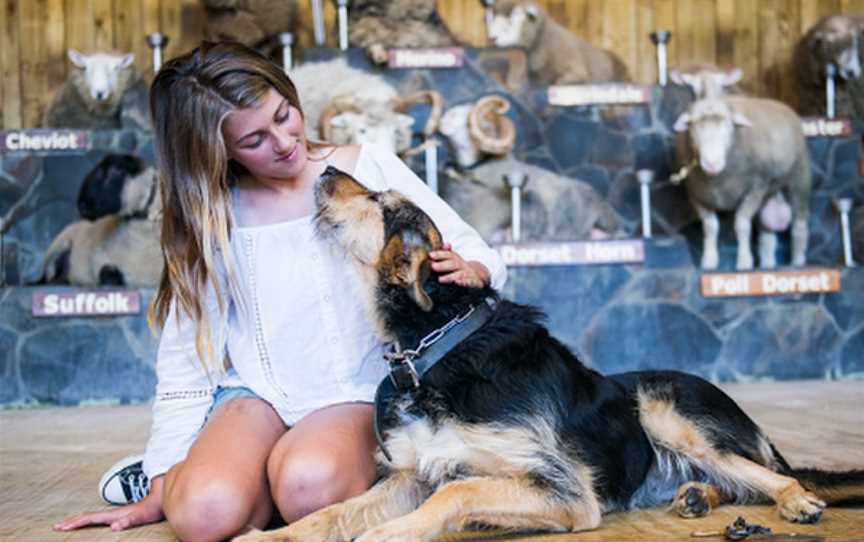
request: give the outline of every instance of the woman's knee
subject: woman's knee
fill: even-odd
[[[284,520],[289,523],[319,509],[363,493],[374,482],[375,472],[374,463],[370,456],[369,461],[352,461],[346,462],[337,455],[312,451],[302,452],[272,455],[268,461],[268,475],[272,497]]]
[[[269,519],[272,510],[266,488],[246,480],[217,477],[211,472],[200,469],[190,470],[176,472],[173,480],[166,480],[166,489],[163,498],[163,509],[167,520],[179,539],[186,542],[222,540],[242,532],[249,526],[263,527]]]

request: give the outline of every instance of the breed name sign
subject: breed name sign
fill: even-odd
[[[100,290],[98,291],[47,292],[35,292],[32,297],[32,315],[38,317],[74,317],[107,316],[138,314],[141,308],[140,295],[138,291],[114,291]]]
[[[464,62],[464,49],[460,48],[428,48],[424,49],[390,49],[388,52],[388,67],[394,69],[427,68],[436,69],[458,68],[463,66]]]
[[[648,103],[651,98],[651,87],[645,85],[625,84],[599,84],[595,85],[572,85],[550,86],[547,91],[549,104],[555,106],[582,106],[596,104],[631,104]]]
[[[82,154],[87,152],[90,147],[86,131],[62,129],[31,129],[27,130],[16,130],[0,131],[0,153],[26,152],[31,153],[47,153]]]
[[[802,119],[802,129],[806,137],[846,137],[850,135],[852,131],[852,126],[849,119],[831,119],[823,117],[806,117]]]
[[[507,266],[546,266],[569,265],[612,264],[624,264],[639,263],[644,261],[644,242],[640,239],[626,240],[565,242],[545,242],[510,244],[500,244],[495,247]]]
[[[772,296],[777,295],[791,295],[832,292],[840,292],[840,272],[835,269],[809,269],[805,270],[771,272],[711,273],[701,275],[700,280],[701,292],[704,297]]]

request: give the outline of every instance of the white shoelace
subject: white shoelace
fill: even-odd
[[[139,502],[145,498],[149,492],[149,480],[144,473],[138,473],[127,476],[126,481],[130,489],[132,500],[132,502]]]

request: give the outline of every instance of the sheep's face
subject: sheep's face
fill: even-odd
[[[108,101],[112,94],[116,92],[119,86],[119,75],[133,64],[134,54],[118,55],[106,53],[83,54],[73,49],[69,49],[68,56],[73,65],[84,72],[84,78],[90,98],[97,103],[102,103]]]
[[[526,45],[533,42],[533,36],[536,31],[534,23],[539,14],[539,8],[532,2],[518,4],[508,12],[494,14],[489,30],[489,40],[494,46],[503,47]]]
[[[334,116],[330,121],[331,131],[331,142],[337,144],[360,144],[369,143],[385,147],[395,153],[403,152],[410,147],[414,119],[408,115],[390,112],[386,114],[344,112]]]
[[[682,132],[687,131],[694,151],[698,157],[700,167],[706,173],[712,176],[720,174],[725,168],[728,154],[734,142],[735,126],[751,126],[750,122],[743,116],[734,112],[725,101],[708,99],[695,102],[691,105],[690,109],[679,117],[674,126],[675,131]]]
[[[812,36],[810,45],[817,59],[823,67],[828,63],[832,63],[837,67],[839,76],[847,80],[857,79],[861,76],[862,70],[859,48],[860,44],[860,31],[854,21],[845,16],[836,16],[826,20],[823,27]]]
[[[454,106],[444,113],[441,119],[439,130],[448,140],[456,155],[456,160],[460,167],[469,167],[478,161],[480,157],[479,152],[475,144],[471,138],[468,127],[468,117],[473,104]]]

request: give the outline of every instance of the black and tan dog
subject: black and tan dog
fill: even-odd
[[[395,542],[432,540],[443,533],[478,524],[529,530],[576,531],[598,528],[603,513],[672,503],[682,516],[699,517],[721,502],[747,503],[770,499],[776,502],[780,515],[793,522],[817,522],[826,504],[864,496],[864,472],[830,473],[792,470],[755,423],[722,391],[698,377],[676,372],[650,371],[604,376],[582,365],[562,343],[550,336],[537,309],[497,300],[487,322],[453,348],[424,375],[418,387],[395,392],[385,401],[379,423],[389,461],[381,454],[382,479],[365,494],[324,509],[280,530],[249,535],[256,540]],[[371,314],[383,339],[405,346],[417,345],[431,333],[495,295],[493,291],[440,284],[429,268],[428,252],[441,246],[441,236],[429,217],[399,193],[369,191],[347,175],[329,167],[318,189],[317,231],[346,249],[365,278]]]

